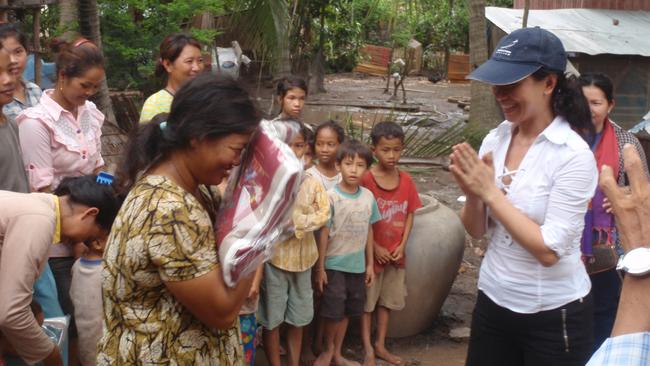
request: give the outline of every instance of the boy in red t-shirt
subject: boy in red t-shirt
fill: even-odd
[[[396,167],[403,149],[404,133],[400,126],[392,122],[381,122],[374,126],[371,133],[372,149],[378,163],[372,166],[362,179],[361,185],[367,188],[374,194],[382,219],[373,225],[376,281],[366,292],[366,302],[361,324],[365,355],[364,365],[375,365],[375,356],[394,365],[402,365],[402,359],[390,353],[385,347],[385,339],[391,310],[400,310],[404,308],[406,292],[405,271],[405,247],[412,227],[414,211],[422,206],[415,186],[410,176]],[[374,348],[371,340],[371,321],[373,312],[376,312],[377,330]]]

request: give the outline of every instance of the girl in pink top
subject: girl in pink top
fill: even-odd
[[[56,189],[63,178],[97,173],[104,164],[101,154],[101,128],[105,117],[88,98],[97,92],[105,76],[103,56],[100,49],[87,39],[79,39],[73,42],[62,40],[55,40],[51,45],[52,51],[56,55],[57,81],[54,89],[44,91],[38,105],[25,110],[17,117],[24,164],[28,175],[31,191],[49,192]],[[74,310],[69,296],[71,277],[71,269],[75,259],[74,252],[83,250],[83,243],[77,243],[73,252],[73,245],[56,245],[51,247],[49,263],[55,278],[59,301],[65,314],[72,315]],[[71,341],[75,336],[74,323],[71,323]]]

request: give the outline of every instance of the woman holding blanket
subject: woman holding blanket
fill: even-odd
[[[562,43],[554,34],[540,28],[527,28],[514,31],[499,42],[491,58],[472,73],[469,78],[490,84],[507,120],[485,136],[478,154],[466,143],[453,146],[450,170],[467,198],[460,216],[468,232],[475,238],[481,237],[490,230],[491,235],[486,254],[481,266],[478,284],[479,292],[473,315],[467,361],[468,366],[584,365],[592,353],[593,333],[593,307],[589,278],[581,262],[580,241],[586,210],[597,184],[597,171],[593,155],[581,134],[588,139],[593,138],[593,126],[588,105],[576,80],[564,76],[567,59]]]
[[[103,279],[104,333],[98,345],[98,365],[175,364],[184,365],[242,365],[243,357],[236,319],[251,287],[252,276],[243,279],[233,288],[228,288],[224,282],[218,258],[213,226],[219,201],[215,190],[207,187],[219,185],[227,171],[240,163],[240,156],[261,119],[248,93],[233,81],[203,74],[185,84],[176,94],[169,115],[158,115],[148,124],[140,125],[129,142],[119,174],[129,193],[113,227],[105,249]]]
[[[611,333],[617,310],[621,286],[621,279],[615,268],[618,258],[617,251],[622,254],[622,250],[617,233],[613,215],[605,208],[603,191],[598,187],[587,212],[581,246],[584,261],[591,280],[594,299],[594,350],[598,349],[602,343]],[[609,115],[615,104],[613,86],[609,77],[603,74],[593,74],[585,73],[579,79],[583,92],[589,103],[596,135],[591,147],[596,159],[598,169],[604,165],[610,166],[620,186],[628,185],[627,178],[623,163],[623,146],[628,143],[634,145],[642,161],[647,176],[647,165],[644,150],[635,136],[624,130],[609,119]]]

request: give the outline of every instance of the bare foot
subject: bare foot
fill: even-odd
[[[376,366],[376,363],[374,351],[370,351],[372,352],[365,352],[364,363],[363,361],[363,366]]]
[[[313,364],[315,366],[330,366],[331,363],[333,358],[333,350],[328,350],[330,351],[325,351],[321,353],[320,354]]]
[[[349,360],[342,356],[335,356],[334,359],[334,364],[337,366],[361,366],[361,364],[355,361]]]
[[[389,351],[384,348],[375,346],[375,356],[393,365],[399,366],[403,365],[403,360],[399,357],[390,353]]]
[[[300,356],[300,365],[303,366],[313,366],[315,362],[316,358],[316,356],[311,349],[311,347],[303,347],[303,349]]]

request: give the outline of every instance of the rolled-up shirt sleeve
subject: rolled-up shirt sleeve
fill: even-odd
[[[24,215],[17,218],[7,226],[5,237],[3,241],[0,262],[0,330],[24,361],[31,365],[43,360],[54,350],[54,344],[41,328],[37,322],[30,308],[33,296],[33,286],[48,256],[55,225],[52,218],[41,215]]]
[[[54,175],[51,135],[47,127],[40,121],[36,119],[24,118],[19,122],[19,134],[23,160],[29,178],[30,190],[37,191],[43,188],[48,187],[53,183]]]
[[[594,195],[598,180],[598,174],[593,153],[589,150],[580,150],[569,156],[560,169],[556,171],[550,193],[544,222],[541,226],[541,231],[544,243],[560,257],[572,254],[579,247],[584,225],[584,218],[589,202]]]

